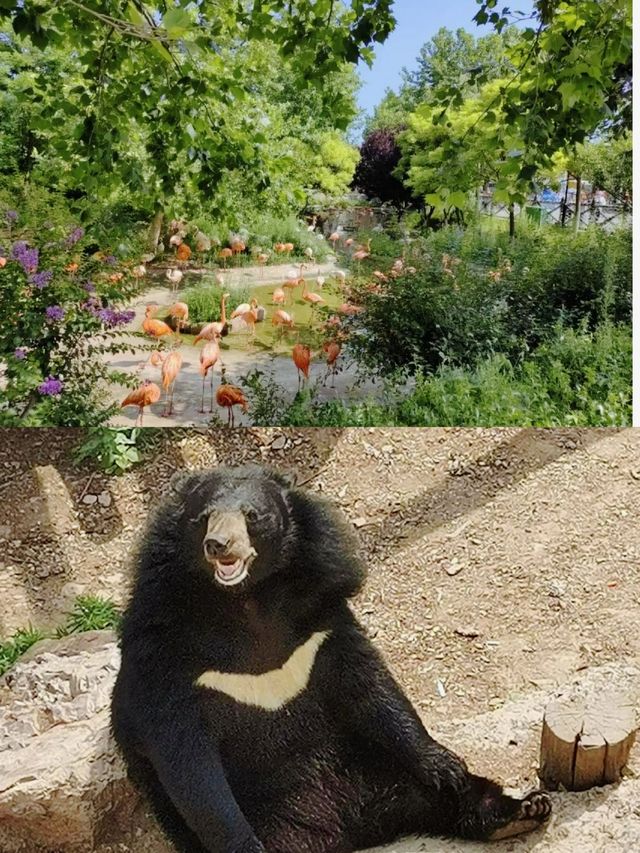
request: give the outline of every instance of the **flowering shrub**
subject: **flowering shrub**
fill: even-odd
[[[123,329],[134,318],[134,313],[118,306],[136,292],[137,284],[126,265],[121,265],[114,256],[94,251],[81,226],[70,230],[50,224],[43,225],[37,236],[20,229],[20,212],[8,210],[0,214],[0,303],[2,310],[0,329],[0,424],[80,426],[105,422],[114,409],[101,400],[100,389],[108,381],[131,382],[110,370],[105,355],[130,348],[122,339]]]

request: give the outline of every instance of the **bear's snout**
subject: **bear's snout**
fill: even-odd
[[[215,559],[225,554],[229,548],[230,538],[222,532],[218,532],[207,535],[204,541],[204,548],[206,557],[210,559]]]

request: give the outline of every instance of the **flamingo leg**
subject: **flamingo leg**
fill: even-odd
[[[142,427],[143,417],[144,405],[140,405],[142,406],[139,406],[139,411],[138,416],[136,419],[136,427]]]
[[[337,371],[337,369],[335,366],[332,372],[332,383],[331,387],[334,388],[335,388],[335,379]]]
[[[209,413],[211,414],[213,411],[213,378],[214,372],[212,368],[211,372],[210,381],[210,408]]]
[[[206,374],[204,376],[203,374],[202,385],[201,406],[200,413],[204,413],[204,389]]]

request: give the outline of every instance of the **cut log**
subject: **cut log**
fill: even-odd
[[[565,789],[578,791],[615,782],[620,779],[636,735],[635,709],[630,697],[619,694],[607,694],[593,697],[575,696],[560,697],[549,704],[544,716],[541,744],[540,777],[548,788],[555,789],[561,784]]]

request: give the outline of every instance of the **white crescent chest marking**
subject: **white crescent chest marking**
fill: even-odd
[[[259,674],[221,672],[216,670],[207,670],[196,680],[196,685],[219,691],[239,702],[272,711],[278,710],[305,690],[308,684],[318,651],[330,632],[316,632],[303,644],[297,648],[280,668]]]

